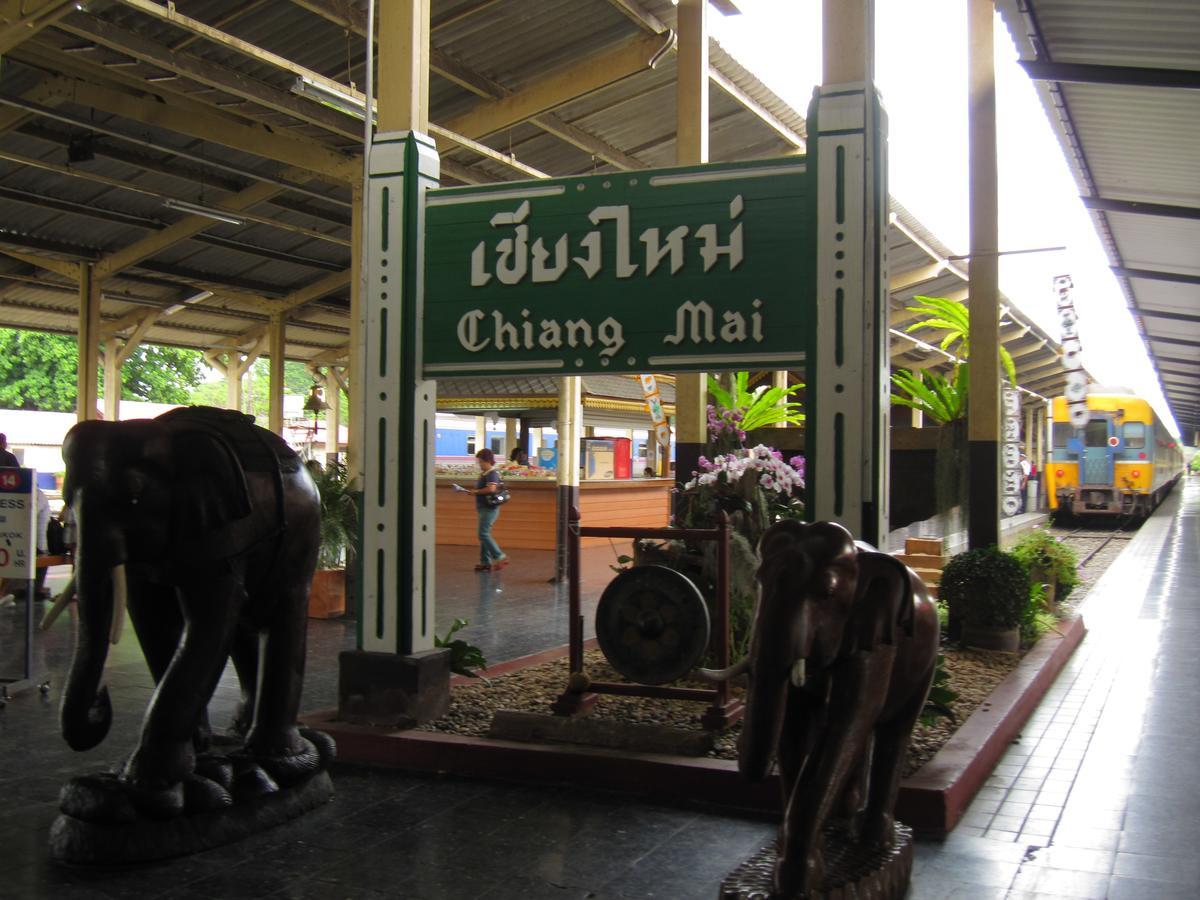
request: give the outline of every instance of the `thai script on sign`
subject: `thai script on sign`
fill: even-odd
[[[514,211],[495,213],[489,221],[492,228],[513,229],[490,246],[488,239],[480,240],[471,251],[470,281],[471,287],[483,287],[495,279],[502,285],[558,282],[573,264],[591,281],[603,268],[604,234],[611,231],[614,242],[615,276],[624,280],[640,273],[648,277],[664,266],[674,276],[684,268],[690,226],[680,224],[665,233],[657,226],[645,228],[636,238],[642,247],[634,247],[629,205],[597,205],[587,216],[594,228],[579,238],[573,249],[568,233],[554,238],[539,236],[530,241],[530,202],[524,199]],[[694,228],[692,246],[699,255],[705,274],[713,269],[724,258],[730,272],[738,267],[744,256],[742,224],[739,220],[744,210],[743,198],[739,193],[729,202],[729,231],[723,244],[718,223],[706,223]]]

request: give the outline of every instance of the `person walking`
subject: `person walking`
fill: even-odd
[[[20,463],[15,455],[7,449],[7,438],[6,434],[0,433],[0,467],[5,467],[20,468]]]
[[[481,473],[473,490],[466,490],[475,496],[475,500],[478,520],[478,536],[480,544],[480,562],[474,567],[476,571],[496,571],[509,564],[509,559],[500,548],[492,535],[492,528],[500,512],[500,507],[491,505],[487,498],[502,491],[502,480],[499,472],[495,466],[495,454],[489,449],[485,448],[476,452],[476,459]]]

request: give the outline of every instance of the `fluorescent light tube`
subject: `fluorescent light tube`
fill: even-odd
[[[198,215],[229,224],[240,226],[245,224],[245,220],[231,213],[198,204],[172,198],[167,198],[163,203],[164,207],[194,215]]]

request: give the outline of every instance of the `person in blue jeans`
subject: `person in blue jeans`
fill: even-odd
[[[478,520],[478,536],[480,544],[480,562],[475,567],[475,571],[496,571],[508,565],[509,560],[490,533],[500,511],[500,507],[490,506],[486,501],[486,496],[500,491],[502,483],[500,474],[495,467],[495,457],[492,450],[485,448],[477,452],[476,457],[481,473],[476,483],[475,489],[467,491],[475,496],[475,500]]]

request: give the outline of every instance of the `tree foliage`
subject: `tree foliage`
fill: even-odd
[[[74,337],[41,332],[0,329],[0,408],[69,412],[76,410],[78,351]],[[167,403],[190,403],[192,390],[201,382],[203,370],[202,357],[198,351],[152,345],[140,345],[122,367],[122,399]],[[103,371],[101,366],[98,370],[98,383],[103,387]]]

